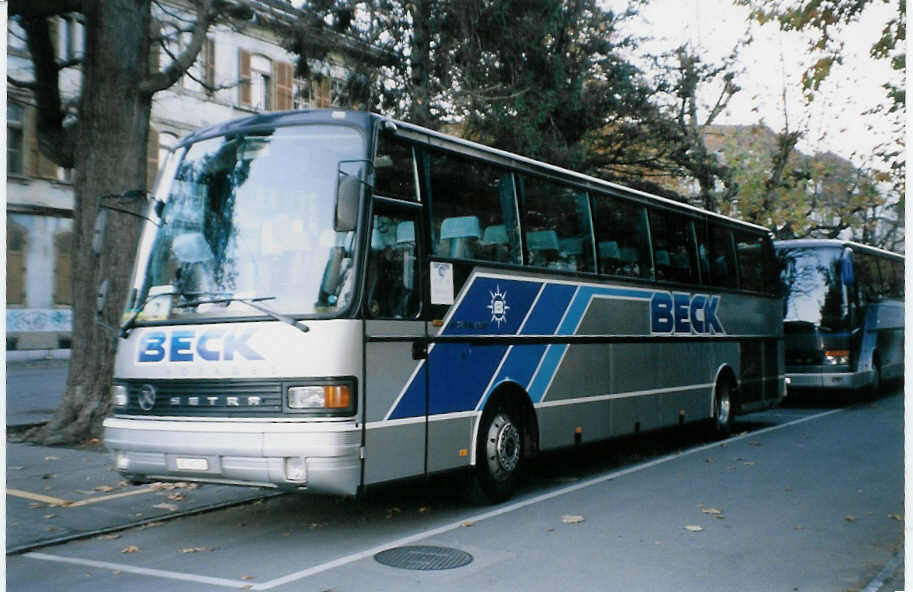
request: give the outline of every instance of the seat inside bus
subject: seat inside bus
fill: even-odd
[[[437,251],[439,255],[456,258],[475,258],[479,245],[481,234],[479,219],[475,216],[462,216],[458,217],[446,218],[442,221],[440,232],[440,240]]]

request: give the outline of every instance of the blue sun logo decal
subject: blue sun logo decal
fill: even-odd
[[[501,292],[499,285],[494,292],[490,291],[491,299],[490,303],[487,307],[491,312],[491,321],[497,324],[498,328],[500,328],[502,323],[506,323],[506,315],[510,307],[507,303],[507,292]]]

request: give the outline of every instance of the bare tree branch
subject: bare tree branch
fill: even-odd
[[[150,95],[168,88],[178,81],[183,74],[192,66],[202,48],[206,38],[207,31],[215,16],[213,0],[196,0],[196,24],[193,30],[190,42],[187,46],[164,70],[153,73],[140,83],[140,91]]]

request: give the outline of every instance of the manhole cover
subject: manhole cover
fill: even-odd
[[[470,563],[473,559],[472,555],[460,550],[446,547],[434,546],[407,546],[389,549],[375,554],[374,559],[382,564],[393,567],[414,570],[443,570],[461,567]]]

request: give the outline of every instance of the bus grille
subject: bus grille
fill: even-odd
[[[183,380],[170,380],[130,381],[125,383],[128,393],[128,407],[124,410],[119,408],[118,413],[145,416],[243,417],[281,416],[283,386],[281,382],[272,381],[236,380],[225,381]],[[149,386],[154,393],[154,405],[150,404]],[[140,400],[144,394],[146,400]]]

